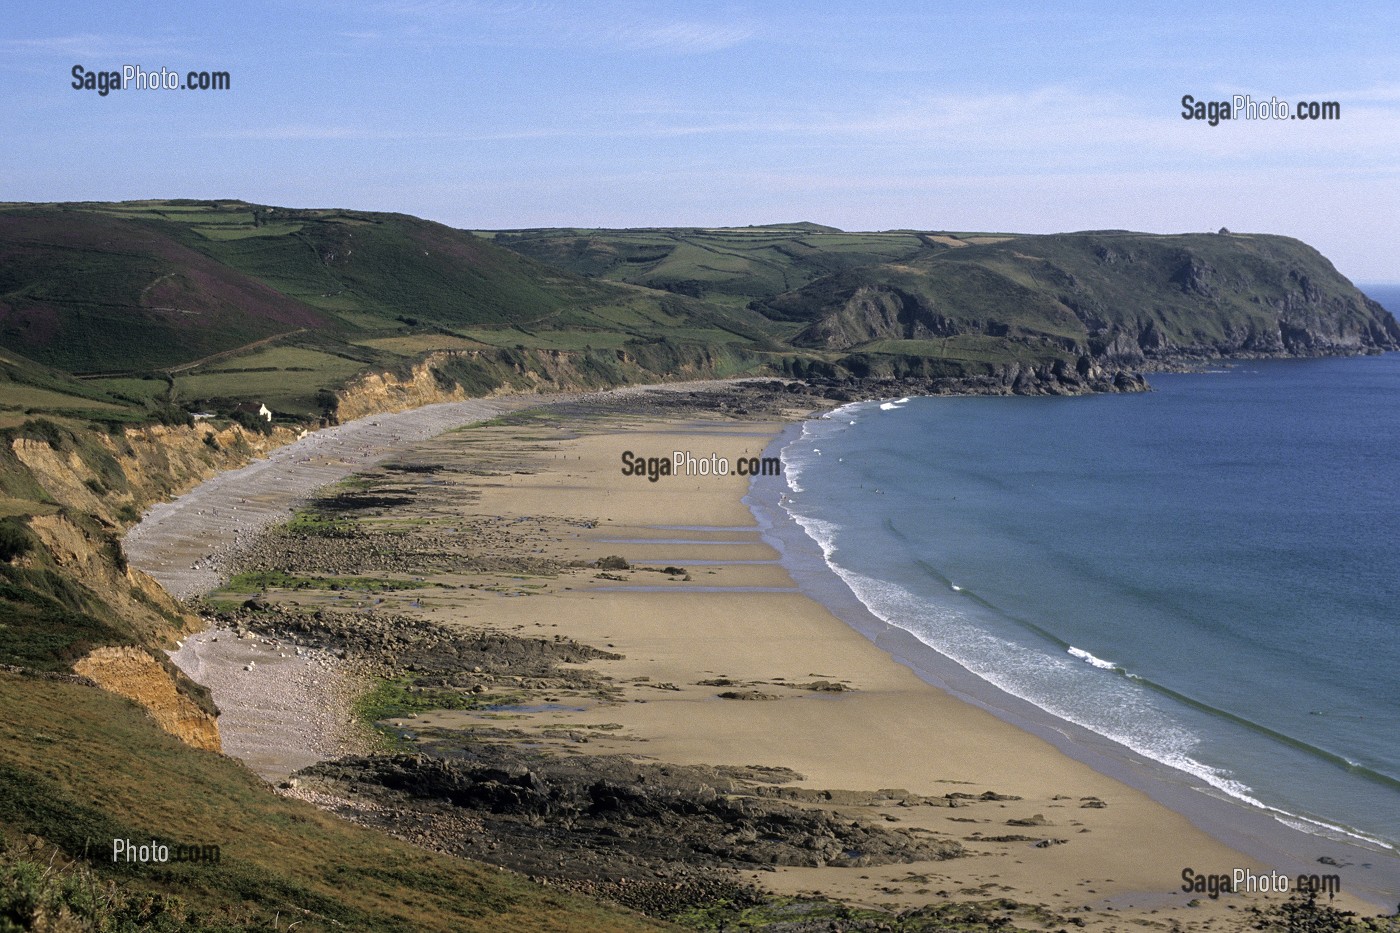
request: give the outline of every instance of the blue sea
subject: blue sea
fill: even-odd
[[[851,405],[808,423],[785,448],[786,508],[821,548],[827,563],[871,611],[1001,690],[1198,779],[1210,792],[1268,809],[1278,820],[1309,832],[1392,849],[1400,846],[1400,354],[1361,358],[1239,363],[1210,372],[1152,376],[1153,393],[1072,398],[917,398]]]

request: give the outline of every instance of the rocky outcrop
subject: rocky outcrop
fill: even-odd
[[[904,297],[893,289],[873,287],[857,289],[847,302],[833,313],[820,319],[801,332],[794,341],[802,345],[837,350],[850,348],[871,340],[903,337],[905,332],[899,318],[904,309]]]
[[[822,367],[810,367],[799,374],[812,392],[842,403],[909,395],[1047,395],[1066,396],[1096,393],[1148,391],[1147,379],[1132,369],[1104,363],[1086,353],[1073,361],[1063,358],[1044,361],[1015,361],[972,367],[945,365],[925,357],[878,354],[854,354]]]
[[[96,649],[74,665],[75,674],[87,677],[106,690],[132,700],[142,706],[161,728],[193,747],[215,752],[221,752],[221,742],[214,713],[200,706],[180,689],[170,671],[146,650],[135,646],[115,646]]]
[[[858,287],[848,301],[835,313],[819,319],[793,339],[799,345],[838,350],[850,348],[873,340],[894,339],[933,339],[956,335],[961,330],[952,320],[938,313],[915,297],[898,289],[884,286]]]
[[[966,854],[956,841],[923,836],[836,811],[795,805],[761,791],[769,775],[754,781],[750,770],[642,763],[620,756],[546,756],[481,742],[455,760],[423,755],[351,757],[310,767],[298,774],[298,785],[405,814],[457,814],[460,829],[437,836],[429,844],[534,875],[577,880],[613,880],[677,868],[751,869],[755,866],[870,866],[944,860]],[[895,803],[875,795],[849,795],[871,802]],[[948,801],[922,798],[926,806],[946,806]],[[790,771],[776,779],[794,780]],[[409,826],[417,820],[395,820]]]
[[[1119,370],[1103,369],[1092,364],[1083,374],[1066,364],[1057,363],[1044,366],[1009,364],[998,367],[990,374],[949,377],[937,375],[865,376],[860,378],[844,375],[809,378],[807,384],[813,392],[829,400],[841,403],[891,398],[908,395],[937,396],[960,395],[977,395],[1072,396],[1098,393],[1143,392],[1151,388],[1142,374]]]
[[[1360,292],[1311,246],[1284,237],[1233,234],[1165,236],[1113,232],[1022,237],[842,272],[756,303],[754,308],[774,319],[806,323],[792,339],[793,345],[851,354],[832,362],[857,378],[914,365],[875,357],[925,358],[922,372],[954,390],[987,391],[1007,382],[1014,392],[1078,391],[1087,384],[1120,384],[1117,374],[1177,368],[1220,357],[1303,357],[1370,353],[1400,349],[1400,325],[1386,310]]]

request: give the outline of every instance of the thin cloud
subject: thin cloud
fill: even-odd
[[[435,141],[456,142],[479,142],[554,139],[576,134],[556,129],[527,129],[487,133],[474,133],[454,130],[436,131],[404,130],[358,126],[303,124],[286,124],[274,126],[219,130],[200,135],[204,139],[287,141],[345,140],[419,142]]]
[[[747,24],[725,20],[683,19],[637,14],[633,8],[611,5],[580,7],[550,3],[493,3],[474,0],[410,0],[387,8],[363,7],[364,27],[348,29],[337,34],[354,41],[433,47],[460,45],[535,48],[568,48],[599,51],[625,51],[683,55],[708,54],[752,40],[756,31]]]
[[[203,137],[209,139],[270,140],[282,141],[313,140],[340,140],[385,138],[358,128],[339,126],[323,126],[304,124],[260,127],[211,133]]]
[[[697,54],[717,51],[743,43],[752,37],[753,31],[743,26],[677,21],[626,26],[615,30],[613,36],[619,45],[630,49],[674,52],[682,54]]]
[[[154,39],[148,36],[87,33],[70,35],[0,40],[0,48],[15,54],[27,54],[68,59],[84,58],[91,59],[114,59],[141,55],[166,54],[178,51],[181,43],[174,38]]]

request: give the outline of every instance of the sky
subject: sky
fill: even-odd
[[[271,205],[399,211],[470,229],[564,226],[733,226],[806,220],[853,230],[899,229],[1040,232],[1117,228],[1162,232],[1217,230],[1287,234],[1314,244],[1357,283],[1400,282],[1400,4],[1150,3],[785,2],[512,2],[508,0],[290,0],[234,3],[11,3],[0,29],[0,201],[236,198]],[[1186,94],[1200,100],[1337,101],[1340,120],[1207,121],[1182,118]],[[86,71],[227,71],[228,91],[73,89],[76,64]]]

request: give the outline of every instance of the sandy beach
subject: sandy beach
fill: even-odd
[[[395,721],[407,741],[445,748],[475,735],[561,755],[624,756],[650,763],[788,770],[787,799],[921,839],[958,844],[960,857],[876,865],[768,865],[744,873],[758,885],[783,894],[819,893],[853,903],[901,911],[944,902],[1005,898],[1045,914],[1043,922],[1091,928],[1231,929],[1272,899],[1262,893],[1211,898],[1181,890],[1183,868],[1205,873],[1273,870],[1212,838],[1178,812],[1068,756],[1044,739],[940,690],[799,590],[742,500],[750,485],[746,475],[624,475],[624,454],[669,459],[676,450],[730,465],[759,456],[787,422],[690,413],[663,417],[607,411],[583,420],[547,410],[527,420],[461,429],[394,448],[394,459],[421,472],[370,472],[360,491],[371,497],[352,515],[372,543],[387,534],[403,550],[456,555],[418,574],[410,568],[330,568],[311,549],[287,549],[290,574],[351,573],[404,582],[405,589],[269,588],[260,596],[280,612],[346,612],[420,620],[454,630],[572,641],[619,656],[582,663],[598,683],[582,686],[513,677],[511,705],[420,712]],[[241,654],[220,655],[224,673],[214,674],[206,634],[176,658],[191,674],[215,687],[226,747],[272,779],[305,762],[286,758],[269,770],[261,758],[269,732],[308,746],[312,757],[337,751],[336,743],[312,745],[293,716],[250,715],[245,708],[261,694]],[[477,668],[478,680],[492,691],[504,682]]]
[[[776,560],[740,499],[749,485],[744,477],[664,478],[655,483],[620,474],[622,450],[670,455],[676,448],[733,460],[759,452],[780,425],[754,426],[739,434],[723,424],[688,426],[688,434],[666,425],[554,442],[537,463],[557,463],[562,469],[517,476],[484,491],[477,508],[494,514],[599,516],[599,528],[559,542],[589,560],[616,553],[635,565],[654,566],[703,559],[722,563],[690,567],[693,583],[659,583],[632,571],[625,581],[603,581],[523,599],[494,599],[489,612],[495,625],[549,628],[626,655],[624,660],[596,664],[618,683],[634,682],[628,701],[536,716],[539,726],[583,726],[603,720],[623,727],[590,737],[589,753],[627,753],[666,763],[783,766],[804,775],[799,787],[864,791],[894,787],[920,796],[993,793],[1021,798],[943,810],[894,806],[878,809],[877,818],[961,839],[975,855],[929,865],[893,865],[876,868],[785,868],[761,874],[760,882],[782,892],[810,891],[903,907],[933,901],[942,890],[963,896],[1004,896],[1071,913],[1083,907],[1167,909],[1193,900],[1178,889],[1183,866],[1266,869],[1196,831],[1184,818],[1058,752],[1048,744],[930,686],[798,591],[780,564],[723,564],[727,560]],[[415,729],[464,727],[472,713],[420,715]],[[847,690],[829,694],[795,686],[819,680],[841,683]],[[728,700],[719,694],[744,690],[766,699]],[[1030,836],[1007,842],[982,842],[975,837]],[[722,531],[675,530],[717,525]],[[727,680],[733,687],[700,683]]]

